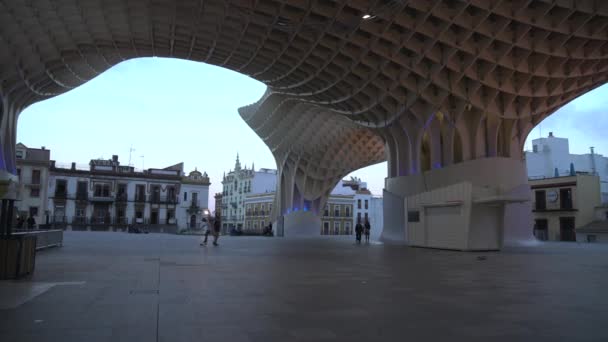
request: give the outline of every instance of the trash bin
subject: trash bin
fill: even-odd
[[[13,235],[0,237],[0,280],[15,279],[30,275],[33,273],[35,265],[36,243],[36,236],[23,234],[19,234],[17,235]]]

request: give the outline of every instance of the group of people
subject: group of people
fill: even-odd
[[[202,246],[206,246],[208,241],[208,236],[211,234],[213,237],[213,244],[214,246],[218,246],[218,241],[220,233],[221,227],[220,219],[217,215],[212,221],[213,225],[211,227],[210,225],[210,221],[206,226],[206,230],[204,234],[204,238],[202,242],[199,244]]]
[[[16,223],[17,229],[23,229],[24,224],[27,223],[27,228],[30,229],[34,229],[36,226],[36,222],[33,216],[29,216],[27,219],[27,221],[23,216],[19,216],[17,217],[17,221]]]
[[[361,220],[359,218],[355,227],[356,241],[359,245],[361,242],[362,236],[364,233],[365,237],[365,243],[369,243],[370,234],[371,226],[368,220],[366,218],[364,224],[361,224]]]

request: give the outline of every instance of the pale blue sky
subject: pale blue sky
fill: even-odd
[[[276,168],[272,155],[264,143],[240,118],[237,108],[257,101],[266,90],[263,84],[236,72],[201,63],[173,59],[155,58],[142,58],[127,61],[117,65],[89,82],[62,95],[35,104],[24,110],[19,119],[17,140],[31,147],[45,146],[51,150],[51,158],[60,163],[87,164],[90,159],[101,157],[108,159],[115,153],[126,166],[129,158],[129,149],[133,145],[132,164],[138,168],[163,167],[184,161],[186,172],[196,168],[207,172],[211,178],[210,194],[221,191],[221,179],[223,172],[233,168],[236,153],[240,153],[241,163],[250,166],[253,161],[256,167]],[[602,114],[608,106],[608,86],[603,86],[565,106],[541,124],[544,137],[552,130],[556,136],[570,138],[571,152],[586,153],[589,146],[595,146],[597,153],[608,154],[608,144],[604,136],[608,123],[608,117]],[[386,162],[356,171],[352,174],[367,182],[370,189],[375,195],[381,195],[386,171]],[[540,132],[537,127],[528,138],[537,138]],[[214,202],[211,196],[209,203],[212,208]]]

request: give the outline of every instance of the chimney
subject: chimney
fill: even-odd
[[[55,168],[56,161],[55,160],[51,160],[50,163],[50,167],[51,169],[55,169]]]
[[[112,157],[112,161],[117,163],[118,161],[118,155],[113,155]]]
[[[76,164],[77,163],[73,162],[71,164],[71,170],[75,170],[76,168]]]
[[[45,146],[43,146],[42,145],[41,150],[45,150]]]
[[[553,132],[549,132],[549,138],[555,137],[553,135]]]

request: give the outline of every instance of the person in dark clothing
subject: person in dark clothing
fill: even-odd
[[[25,222],[24,218],[23,216],[19,216],[17,219],[17,229],[22,229]]]
[[[29,216],[27,220],[28,229],[32,229],[35,228],[36,224],[36,222],[33,216]]]
[[[218,216],[216,216],[213,225],[213,235],[214,239],[213,244],[214,246],[218,246],[218,244],[217,242],[219,238],[221,227],[220,217]]]
[[[356,242],[360,244],[361,243],[361,239],[363,230],[363,225],[362,225],[360,220],[358,220],[356,225],[355,228],[356,238]]]
[[[369,243],[370,233],[371,227],[369,222],[366,218],[364,225],[364,229],[365,239],[366,243]]]

